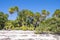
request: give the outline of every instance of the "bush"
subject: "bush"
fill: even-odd
[[[13,31],[15,27],[13,26],[11,28]]]
[[[28,30],[32,30],[30,31],[34,30],[34,27],[29,27]]]
[[[47,25],[41,25],[41,23],[39,27],[36,27],[35,32],[37,34],[43,33],[47,33],[49,31]]]
[[[0,30],[2,30],[2,27],[0,25]]]
[[[8,25],[3,28],[6,30],[11,29],[9,30],[14,30],[14,26],[12,25]]]
[[[55,33],[60,34],[60,27],[56,29]]]
[[[20,29],[26,31],[24,30],[28,30],[28,27],[27,26],[24,26],[20,27]]]
[[[41,32],[40,27],[36,27],[35,32],[35,34],[40,34]]]
[[[13,29],[16,30],[20,30],[20,27],[14,27],[16,28],[12,28],[13,31]]]

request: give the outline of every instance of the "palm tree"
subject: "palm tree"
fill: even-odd
[[[5,25],[5,22],[8,21],[8,14],[4,14],[3,12],[0,12],[0,29],[3,29]]]
[[[42,10],[42,15],[46,15],[46,10]]]
[[[37,20],[38,21],[41,16],[39,12],[36,12],[35,17]]]
[[[59,17],[60,15],[60,9],[56,9],[53,15],[55,17]]]
[[[43,16],[47,16],[51,13],[49,11],[43,10],[42,9],[42,14]]]
[[[19,8],[16,6],[14,7],[9,8],[9,13],[12,14],[16,11],[19,12]]]
[[[35,29],[38,25],[39,27],[40,22],[40,18],[41,16],[39,12],[36,12],[34,15],[34,22],[33,22]]]
[[[9,11],[10,14],[13,14],[15,10],[14,8],[10,8]]]
[[[45,18],[51,13],[49,11],[43,10],[42,9],[42,14],[41,19],[43,20],[47,19]]]
[[[19,12],[19,8],[17,6],[13,7],[15,8],[15,11]]]

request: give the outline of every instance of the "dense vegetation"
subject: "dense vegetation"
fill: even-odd
[[[36,30],[35,34],[36,33],[44,33],[42,32],[51,33],[49,32],[54,33],[60,33],[60,9],[56,9],[52,16],[50,17],[49,18],[50,12],[46,10],[42,10],[40,14],[40,12],[35,12],[35,13],[30,10],[25,9],[21,10],[18,10],[20,9],[16,6],[14,7],[9,8],[9,13],[11,14],[15,14],[13,13],[17,12],[17,16],[18,15],[16,19],[17,20],[12,21],[14,20],[8,20],[8,17],[9,15],[2,12],[0,12],[0,29],[11,30]]]

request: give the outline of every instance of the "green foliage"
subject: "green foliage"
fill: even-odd
[[[8,19],[8,14],[4,14],[3,12],[0,12],[0,29],[3,29],[5,25],[5,23]]]
[[[46,34],[49,30],[48,27],[48,23],[47,26],[44,22],[43,24],[39,24],[41,25],[35,29],[37,31],[35,32],[36,34],[43,33],[45,32]]]
[[[28,30],[28,27],[27,26],[23,26],[19,28],[21,29],[19,30],[25,30],[23,31]]]
[[[28,31],[29,30],[33,31],[34,29],[34,27],[28,27]]]
[[[9,13],[12,14],[16,11],[18,12],[19,10],[20,9],[16,6],[9,8]]]
[[[0,12],[0,29],[2,29],[9,30],[7,29],[14,30],[35,30],[35,32],[36,34],[41,33],[53,33],[51,32],[56,33],[60,33],[60,9],[55,10],[54,14],[49,18],[48,17],[50,13],[50,12],[46,10],[42,10],[40,14],[40,12],[37,12],[35,13],[30,10],[24,9],[20,11],[18,7],[16,6],[9,8],[9,13],[12,14],[15,12],[17,12],[17,16],[16,20],[8,20],[8,14],[4,14],[3,12]]]
[[[9,20],[5,23],[5,25],[4,29],[9,30],[7,29],[11,29],[15,26],[11,23],[13,22]]]
[[[36,35],[37,34],[40,34],[41,32],[40,27],[37,27],[35,30]]]
[[[14,27],[13,30],[20,30],[20,27]]]

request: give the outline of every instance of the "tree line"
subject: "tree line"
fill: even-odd
[[[15,14],[13,13],[17,12],[17,16],[18,15],[16,19],[17,20],[8,20],[9,15],[4,13],[5,12],[0,12],[0,30],[4,29],[5,30],[36,30],[36,33],[40,33],[44,32],[51,33],[49,32],[54,33],[59,33],[60,31],[60,9],[56,9],[51,17],[48,16],[51,14],[50,12],[46,10],[42,10],[40,14],[40,12],[35,12],[35,13],[30,10],[27,9],[19,10],[20,9],[16,6],[9,8],[9,13],[11,14]]]

